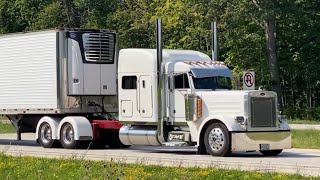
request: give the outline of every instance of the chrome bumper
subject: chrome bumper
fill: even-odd
[[[289,149],[292,147],[291,144],[291,132],[289,131],[280,131],[276,132],[244,132],[246,133],[238,132],[234,133],[234,131],[231,135],[231,151],[246,151],[263,150],[267,150],[268,149],[262,149],[260,148],[265,148],[267,146],[269,151],[270,150],[281,149]]]

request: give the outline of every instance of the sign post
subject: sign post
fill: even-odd
[[[255,88],[255,72],[253,71],[244,71],[243,74],[243,90],[254,90]]]

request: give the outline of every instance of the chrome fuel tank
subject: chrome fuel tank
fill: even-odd
[[[122,126],[119,133],[119,137],[121,142],[126,145],[146,145],[157,146],[162,144],[158,141],[157,128],[156,126],[136,126],[124,125],[126,126]]]

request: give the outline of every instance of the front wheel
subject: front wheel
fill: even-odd
[[[215,156],[228,156],[230,153],[230,136],[228,131],[225,125],[221,123],[213,123],[207,128],[204,137],[204,143],[207,151],[210,155]]]
[[[275,156],[279,155],[282,151],[282,149],[278,149],[280,150],[267,150],[261,151],[263,150],[259,151],[265,156]]]

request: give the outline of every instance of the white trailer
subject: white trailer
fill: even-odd
[[[162,50],[160,29],[158,35],[158,49],[126,49],[120,50],[118,55],[116,34],[98,30],[85,30],[66,29],[59,30],[0,36],[0,113],[5,115],[14,123],[18,133],[29,131],[27,127],[36,132],[36,139],[43,147],[52,147],[60,143],[66,148],[75,148],[92,141],[93,145],[115,147],[127,147],[135,145],[197,146],[200,154],[208,153],[215,156],[226,156],[235,151],[260,151],[265,155],[278,155],[284,149],[291,148],[291,134],[287,121],[279,115],[276,93],[269,91],[237,91],[231,90],[231,71],[223,62],[213,61],[206,55],[200,52],[187,50]],[[113,118],[109,113],[118,113],[119,118]]]
[[[51,147],[58,143],[58,139],[67,148],[73,148],[79,145],[81,141],[87,142],[98,138],[98,134],[93,135],[92,127],[96,126],[98,127],[102,126],[108,129],[118,131],[120,124],[116,121],[92,121],[96,119],[101,119],[102,112],[106,111],[110,113],[118,111],[118,105],[116,81],[117,72],[117,38],[115,33],[99,30],[58,29],[53,30],[25,33],[21,33],[5,35],[0,36],[0,114],[6,115],[11,121],[16,128],[20,140],[20,132],[36,132],[37,140],[45,147]],[[110,116],[102,119],[115,119]],[[98,105],[104,106],[102,111]],[[110,123],[109,129],[105,123]],[[69,129],[71,124],[73,129]]]

